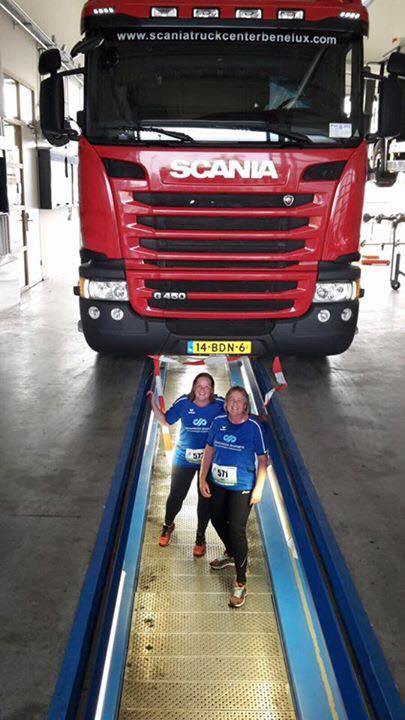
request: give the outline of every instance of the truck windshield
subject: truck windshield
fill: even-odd
[[[86,134],[92,141],[122,143],[160,142],[165,143],[247,143],[306,144],[339,146],[357,143],[361,136],[361,40],[348,35],[282,34],[274,30],[273,42],[260,41],[258,31],[190,30],[161,30],[117,32],[88,56],[86,92]]]

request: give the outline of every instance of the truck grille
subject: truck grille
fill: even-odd
[[[233,208],[237,209],[252,208],[274,208],[297,207],[312,203],[314,198],[314,194],[297,194],[293,195],[262,193],[245,193],[241,194],[221,193],[176,193],[154,192],[134,192],[133,196],[134,200],[151,207],[196,208]]]
[[[140,242],[141,247],[162,252],[200,253],[217,254],[242,253],[247,254],[258,253],[266,254],[273,253],[282,254],[294,251],[302,248],[306,245],[304,240],[241,240],[232,239],[210,240],[198,240],[182,238],[178,238],[174,240],[162,238],[142,238]]]
[[[306,312],[311,304],[316,280],[314,250],[323,212],[322,200],[311,193],[281,193],[240,191],[236,192],[193,192],[192,185],[187,185],[187,192],[175,187],[164,189],[157,185],[154,192],[144,185],[142,189],[124,187],[118,201],[121,205],[125,239],[128,250],[128,266],[131,304],[137,313],[150,318],[165,318],[167,322],[176,322],[177,332],[191,337],[197,332],[199,337],[235,336],[250,336],[250,322],[258,323],[253,335],[269,333],[271,324],[276,318],[294,318]],[[300,265],[304,260],[315,269],[304,272]],[[193,319],[199,319],[195,328]]]
[[[221,231],[275,231],[284,232],[304,227],[308,225],[308,218],[295,217],[244,217],[194,216],[190,214],[189,215],[167,216],[138,216],[138,224],[144,226],[160,230],[212,231],[216,232]]]
[[[197,268],[209,268],[213,269],[218,268],[239,268],[258,269],[262,270],[269,269],[277,269],[295,266],[299,263],[292,261],[267,262],[265,261],[260,262],[250,261],[199,261],[187,260],[183,261],[167,260],[144,260],[144,265],[150,265],[161,268],[186,268],[190,269]]]
[[[230,300],[221,300],[217,299],[211,300],[166,300],[148,299],[148,307],[164,310],[180,310],[183,312],[227,312],[225,313],[278,311],[287,309],[293,306],[293,301],[287,300],[248,300],[239,298]]]
[[[283,292],[297,288],[297,281],[256,281],[252,280],[246,281],[211,281],[177,280],[148,280],[144,282],[146,288],[165,292],[177,291],[176,292],[234,293],[238,294],[245,293],[274,293]]]

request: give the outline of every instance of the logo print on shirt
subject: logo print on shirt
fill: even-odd
[[[207,425],[207,420],[206,420],[202,418],[197,418],[193,420],[193,425],[196,426],[202,427]]]
[[[229,443],[233,443],[237,441],[236,440],[237,438],[233,435],[224,435],[223,438],[224,441]]]

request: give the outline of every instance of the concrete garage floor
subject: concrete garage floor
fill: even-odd
[[[0,720],[43,720],[47,713],[89,559],[143,363],[138,361],[97,358],[76,330],[77,308],[69,280],[47,281],[24,296],[22,306],[0,316],[0,478]],[[400,593],[404,583],[404,478],[405,372],[404,289],[398,294],[391,292],[385,268],[368,268],[363,277],[367,295],[361,306],[360,333],[351,349],[344,356],[311,362],[290,358],[284,364],[290,388],[280,399],[332,526],[396,680],[405,691],[404,644],[400,636],[405,625],[404,608]]]
[[[0,444],[0,483],[0,720],[43,720],[47,713],[87,566],[92,550],[143,363],[131,360],[100,359],[88,347],[76,329],[77,301],[70,290],[73,282],[44,282],[24,296],[21,308],[9,312],[0,318]]]

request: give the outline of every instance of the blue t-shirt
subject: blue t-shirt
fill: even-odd
[[[183,395],[175,401],[172,407],[166,412],[165,416],[167,421],[170,425],[181,419],[181,427],[180,436],[175,449],[173,464],[185,467],[195,467],[196,471],[200,465],[213,419],[224,411],[223,398],[214,395],[214,402],[202,407],[189,400],[187,396]]]
[[[220,486],[235,491],[252,490],[256,481],[256,456],[266,454],[267,448],[265,437],[259,421],[255,416],[250,416],[245,422],[238,424],[232,423],[226,414],[221,414],[213,421],[207,441],[208,445],[214,447],[214,453],[210,476],[211,481]]]

